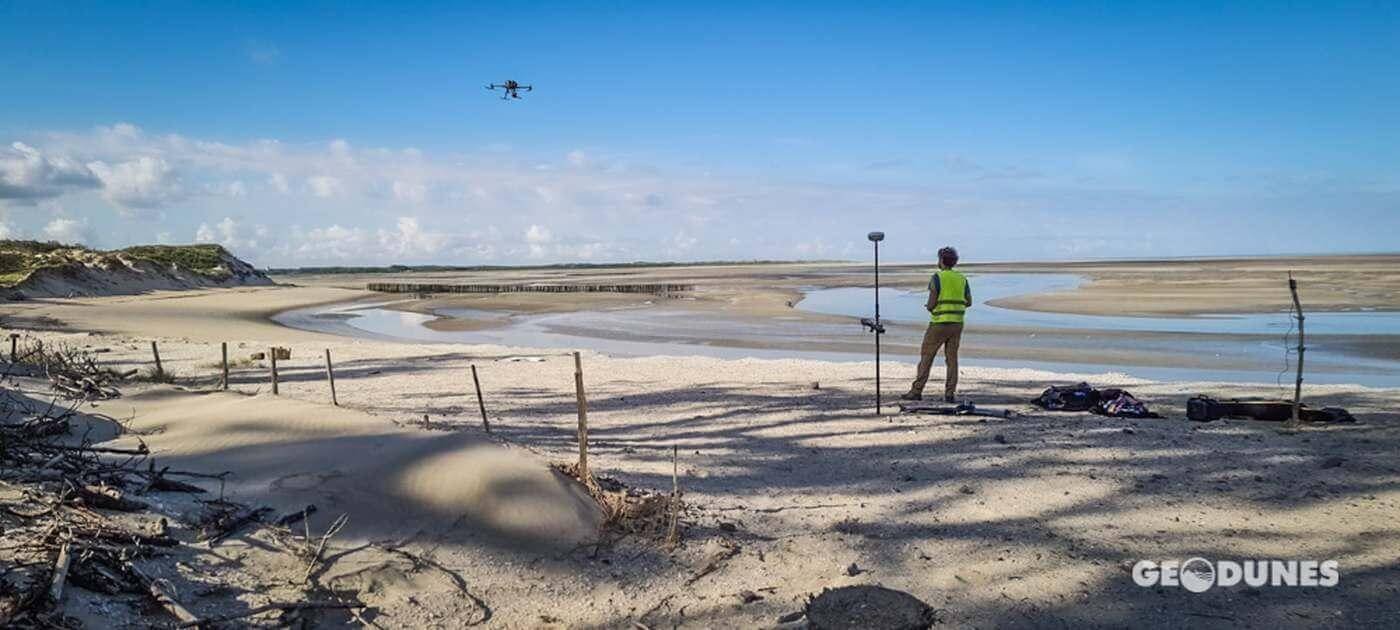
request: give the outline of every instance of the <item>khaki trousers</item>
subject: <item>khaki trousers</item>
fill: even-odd
[[[911,386],[910,393],[921,394],[929,377],[932,365],[940,347],[945,347],[946,378],[945,383],[945,397],[952,397],[956,390],[958,375],[958,352],[964,323],[930,323],[922,340],[921,356],[916,377]]]

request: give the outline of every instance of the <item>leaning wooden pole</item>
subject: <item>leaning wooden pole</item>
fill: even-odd
[[[480,385],[476,366],[472,363],[471,370],[476,396],[485,432],[490,433],[491,429],[484,404],[483,396]]]
[[[157,342],[153,339],[151,342],[151,347],[153,354],[155,365],[156,376],[163,376],[164,373],[162,364],[158,350]]]
[[[227,342],[221,342],[222,362],[222,390],[229,390],[229,375],[228,352]]]
[[[592,478],[588,467],[588,440],[587,407],[580,353],[576,351],[573,355],[575,362],[575,378],[578,422],[578,438],[579,446],[578,477],[586,483],[590,482]]]
[[[1297,282],[1289,272],[1289,287],[1295,311],[1299,329],[1297,350],[1297,367],[1291,424],[1296,425],[1301,422],[1301,389],[1303,380],[1305,345],[1305,333],[1304,324],[1305,320],[1297,290]]]
[[[338,406],[338,402],[336,390],[331,355],[330,350],[327,348],[325,352],[326,372],[328,380],[332,402],[334,406]]]

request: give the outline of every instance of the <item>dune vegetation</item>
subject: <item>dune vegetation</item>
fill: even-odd
[[[128,267],[135,261],[149,261],[175,271],[187,271],[215,278],[227,277],[231,272],[227,263],[233,257],[222,246],[215,244],[179,245],[145,245],[107,251],[94,250],[81,245],[60,243],[52,241],[18,240],[0,240],[0,287],[13,287],[21,283],[37,270],[51,268],[61,271],[66,268],[93,267],[109,270]]]

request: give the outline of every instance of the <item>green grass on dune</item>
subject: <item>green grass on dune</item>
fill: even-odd
[[[161,245],[136,246],[114,251],[103,252],[76,245],[28,240],[0,239],[0,287],[12,287],[23,281],[35,270],[50,267],[65,267],[85,261],[91,262],[94,256],[104,258],[122,255],[130,259],[140,259],[207,275],[220,275],[227,272],[222,266],[228,253],[220,245],[208,244],[175,246]]]
[[[210,244],[173,246],[163,245],[149,245],[129,247],[120,251],[134,258],[139,258],[207,274],[217,272],[228,254],[221,245]]]

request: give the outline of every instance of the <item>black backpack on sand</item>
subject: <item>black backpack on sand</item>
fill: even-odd
[[[1048,387],[1039,397],[1030,402],[1047,410],[1062,411],[1088,411],[1094,408],[1100,401],[1099,392],[1086,383],[1080,383],[1075,385],[1063,387],[1057,386]]]
[[[1238,400],[1220,401],[1204,396],[1197,395],[1187,400],[1187,418],[1194,421],[1207,422],[1229,417],[1278,422],[1290,420],[1292,416],[1292,403],[1284,401],[1244,401]],[[1304,421],[1329,423],[1342,422],[1354,422],[1355,418],[1344,408],[1332,408],[1312,409],[1303,404],[1300,408],[1300,419]]]

